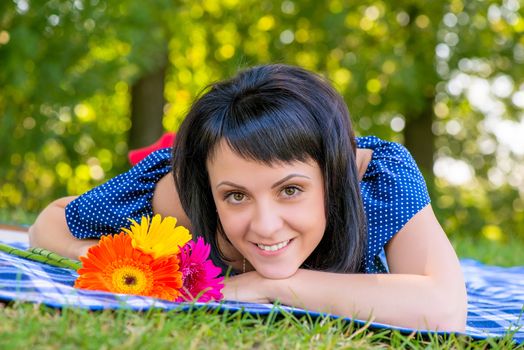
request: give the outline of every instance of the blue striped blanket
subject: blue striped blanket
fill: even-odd
[[[271,304],[258,304],[235,302],[231,301],[188,304],[169,302],[151,298],[81,290],[72,287],[78,273],[72,270],[51,266],[0,252],[0,301],[21,301],[44,304],[56,308],[68,307],[83,308],[93,310],[126,308],[133,310],[144,310],[150,308],[187,310],[193,307],[203,307],[215,309],[246,312],[262,315],[283,310],[298,316],[308,314],[314,318],[322,314],[300,309],[283,306],[276,308]],[[513,339],[518,343],[524,343],[524,266],[508,268],[484,265],[476,261],[463,259],[461,264],[465,277],[468,295],[468,313],[466,334],[476,339],[483,339],[487,337],[499,337],[513,332]],[[27,235],[0,229],[0,243],[23,249],[27,248]],[[370,328],[388,328],[410,333],[414,330],[377,323],[370,323]],[[363,325],[368,322],[360,320],[352,320],[356,323]]]

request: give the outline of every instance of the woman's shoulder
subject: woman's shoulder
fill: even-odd
[[[427,198],[427,190],[425,181],[415,161],[409,151],[402,145],[395,142],[385,141],[373,136],[357,137],[357,144],[359,148],[367,148],[373,150],[372,156],[361,182],[364,196],[373,194],[373,197],[382,197],[387,198],[386,202],[391,203],[409,199],[413,196]],[[397,195],[389,196],[394,191]]]
[[[149,195],[149,191],[153,190],[160,179],[169,172],[172,170],[172,148],[163,148],[152,152],[134,166],[126,173],[119,175],[127,178],[125,181],[137,182],[139,184],[145,184]]]
[[[416,180],[425,182],[416,163],[409,151],[400,143],[383,140],[375,136],[356,137],[357,147],[360,148],[371,149],[373,153],[367,169],[362,180],[369,181],[375,178],[382,173],[389,175],[405,175],[416,178]]]
[[[409,151],[401,144],[396,142],[383,140],[375,136],[364,136],[362,137],[356,137],[357,148],[372,149],[375,155],[375,159],[386,159],[390,158],[395,159],[403,159],[409,161],[410,163],[414,161]]]

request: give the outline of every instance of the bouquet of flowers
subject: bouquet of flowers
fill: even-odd
[[[121,233],[111,236],[103,236],[97,245],[90,248],[85,256],[80,258],[82,265],[78,270],[79,276],[75,282],[75,288],[148,296],[174,301],[199,301],[203,302],[222,299],[223,278],[219,276],[221,269],[215,266],[209,258],[210,248],[200,236],[195,242],[187,229],[176,225],[177,220],[171,216],[163,218],[156,214],[151,221],[148,217],[142,217],[140,224],[133,220],[130,229],[123,228]]]

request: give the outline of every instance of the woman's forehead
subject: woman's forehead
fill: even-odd
[[[305,164],[319,166],[318,163],[309,156],[288,160],[281,160],[276,157],[269,162],[242,154],[233,148],[226,139],[222,138],[209,152],[206,162],[208,168],[216,163],[223,163],[226,161],[230,163],[249,162],[257,163],[269,167],[275,167],[292,166],[301,163]]]

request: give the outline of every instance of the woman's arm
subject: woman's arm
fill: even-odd
[[[313,271],[301,269],[290,278],[281,280],[269,280],[263,278],[254,271],[231,278],[227,283],[224,292],[225,297],[245,301],[256,301],[260,302],[278,300],[284,304],[321,312],[328,312],[333,314],[412,328],[448,331],[464,331],[467,308],[467,300],[464,282],[457,256],[433,213],[432,208],[428,205],[413,217],[392,239],[385,248],[391,274],[341,274]]]
[[[74,237],[71,233],[67,225],[65,215],[65,207],[77,197],[65,197],[54,201],[50,204],[40,213],[35,222],[29,229],[29,239],[31,247],[40,247],[57,253],[63,256],[75,259],[87,253],[88,248],[96,244],[99,240],[89,239],[80,240]]]

